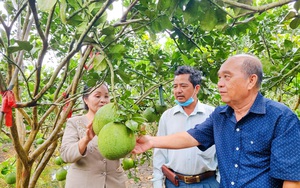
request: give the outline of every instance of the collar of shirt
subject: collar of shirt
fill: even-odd
[[[258,93],[255,100],[248,113],[249,115],[249,113],[260,114],[266,114],[266,104],[265,106],[266,101],[265,101],[263,96],[259,91]],[[230,106],[226,105],[223,110],[220,111],[220,113],[225,113],[227,117],[233,116],[232,115],[234,111]]]

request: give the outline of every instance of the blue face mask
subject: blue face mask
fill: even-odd
[[[194,100],[193,96],[195,92],[195,89],[193,93],[193,94],[188,100],[184,102],[179,102],[178,100],[174,100],[176,101],[174,102],[180,106],[184,107],[189,106],[192,102],[193,104]]]
[[[192,103],[194,102],[194,98],[190,97],[187,101],[183,102],[179,102],[178,100],[175,100],[175,104],[176,103],[180,106],[184,107],[188,106]]]

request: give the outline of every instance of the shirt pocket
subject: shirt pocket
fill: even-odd
[[[269,156],[270,154],[271,142],[270,133],[262,130],[255,133],[250,134],[243,138],[243,142],[242,140],[243,146],[242,144],[244,152],[245,150],[246,155],[252,156],[259,157]]]

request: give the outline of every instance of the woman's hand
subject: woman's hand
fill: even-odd
[[[88,142],[94,138],[95,134],[93,130],[92,123],[92,121],[87,127],[86,134],[86,138],[88,141]]]
[[[79,151],[83,156],[85,152],[87,147],[88,143],[94,138],[95,134],[92,127],[92,121],[88,126],[87,124],[86,135],[84,137],[80,139],[78,145],[79,143]]]

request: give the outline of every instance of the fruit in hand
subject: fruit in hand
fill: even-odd
[[[122,166],[124,170],[128,170],[134,167],[135,165],[135,163],[133,159],[131,158],[124,158],[122,161]]]
[[[136,142],[134,132],[123,124],[120,123],[110,122],[103,127],[99,133],[98,138],[98,148],[101,154],[106,158],[110,160],[115,160],[124,157],[134,149]]]
[[[5,182],[8,184],[15,184],[16,182],[16,174],[13,172],[10,173],[5,176]]]
[[[118,116],[116,106],[113,104],[115,103],[109,103],[101,107],[96,113],[93,122],[93,130],[96,135],[98,135],[100,131],[104,126],[110,122],[115,121]]]
[[[60,168],[56,173],[56,178],[58,181],[62,181],[66,179],[67,172],[68,171],[63,168]]]

